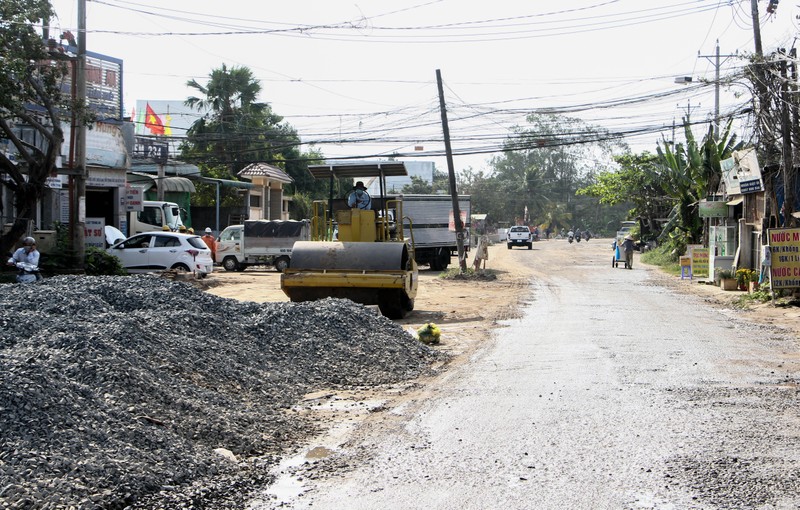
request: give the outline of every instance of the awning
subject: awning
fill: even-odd
[[[192,181],[184,177],[165,177],[162,181],[162,187],[164,192],[184,192],[195,193],[196,189]],[[127,176],[128,184],[141,189],[148,190],[156,185],[157,176],[136,172],[129,172]]]
[[[308,169],[314,178],[318,179],[329,178],[332,173],[334,177],[343,178],[361,178],[378,177],[382,175],[387,177],[394,176],[407,176],[408,174],[403,162],[389,161],[384,162],[342,163],[332,163],[328,165],[309,165]]]
[[[231,187],[247,189],[251,189],[256,188],[254,184],[248,182],[214,178],[206,177],[200,177],[196,179],[201,182],[211,184],[220,185],[224,187]]]
[[[725,203],[729,206],[733,206],[741,204],[743,201],[743,196],[739,195]]]

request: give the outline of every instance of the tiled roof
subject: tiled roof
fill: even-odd
[[[265,163],[254,163],[249,165],[238,173],[239,177],[250,178],[260,176],[269,177],[269,178],[280,182],[287,183],[293,182],[293,178],[279,168]]]

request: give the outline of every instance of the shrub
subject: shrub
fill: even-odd
[[[95,247],[87,247],[85,261],[85,273],[88,275],[126,275],[127,271],[122,267],[119,259],[103,250]]]

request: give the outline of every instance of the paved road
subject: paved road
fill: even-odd
[[[377,427],[338,449],[329,461],[340,466],[332,477],[326,468],[310,469],[300,495],[280,498],[269,507],[336,509],[437,509],[800,508],[800,350],[798,341],[776,331],[739,321],[733,311],[715,310],[696,297],[678,294],[659,285],[656,273],[638,266],[632,270],[611,267],[611,251],[605,243],[593,242],[578,245],[561,242],[537,243],[535,252],[517,251],[519,264],[533,264],[540,275],[532,281],[532,298],[521,319],[508,322],[470,361],[449,371],[424,401],[385,411],[393,416],[394,424]]]

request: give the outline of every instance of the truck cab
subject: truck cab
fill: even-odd
[[[513,246],[526,246],[530,251],[532,248],[532,235],[529,227],[517,225],[518,226],[513,226],[508,230],[507,237],[507,248],[511,250]]]
[[[128,228],[128,235],[131,236],[144,232],[153,231],[161,231],[165,225],[172,231],[178,231],[180,227],[184,225],[181,214],[181,210],[178,204],[172,202],[154,201],[144,201],[142,211],[131,211],[129,215]]]

